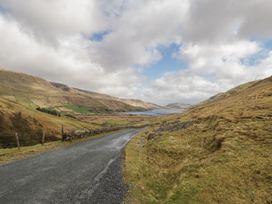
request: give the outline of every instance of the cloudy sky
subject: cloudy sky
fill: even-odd
[[[51,81],[61,82],[72,86],[109,94],[120,97],[137,98],[161,104],[173,102],[196,103],[215,94],[226,90],[241,83],[266,77],[272,75],[272,0],[249,0],[245,1],[229,0],[95,0],[0,0],[0,67],[16,71],[28,73],[45,78]]]

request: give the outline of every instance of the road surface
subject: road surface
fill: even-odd
[[[125,188],[122,181],[122,150],[130,139],[140,131],[139,129],[129,129],[107,134],[107,136],[85,142],[72,145],[71,146],[36,155],[29,158],[5,165],[0,166],[0,203],[6,204],[13,203],[25,203],[29,204],[50,203],[84,203],[107,204],[122,203]]]

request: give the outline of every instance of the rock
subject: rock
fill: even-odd
[[[147,140],[152,140],[157,137],[157,134],[153,133],[150,133],[147,138]]]
[[[171,132],[176,131],[181,129],[185,129],[191,126],[192,124],[193,126],[193,122],[191,121],[187,121],[183,122],[179,121],[176,121],[174,122],[161,124],[163,125],[157,129],[159,130],[156,130],[160,132],[166,131],[170,131]]]

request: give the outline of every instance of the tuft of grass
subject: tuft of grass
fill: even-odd
[[[59,141],[54,141],[56,142],[45,143],[44,145],[38,144],[33,146],[21,147],[20,149],[16,148],[10,148],[0,149],[0,164],[4,164],[9,163],[13,161],[19,160],[31,155],[47,151],[64,145],[63,143]]]

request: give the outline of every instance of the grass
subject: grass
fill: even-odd
[[[130,189],[126,199],[126,203],[169,203],[173,204],[188,203],[224,203],[228,204],[233,203],[245,204],[250,203],[272,203],[272,120],[272,78],[239,87],[215,100],[204,103],[182,114],[161,118],[161,122],[148,129],[129,143],[126,150],[125,177]],[[191,121],[191,126],[182,129],[181,123]],[[150,133],[155,137],[150,140]]]
[[[92,112],[90,108],[83,106],[72,104],[66,104],[65,106],[66,108],[71,110],[77,113],[86,114],[88,114]]]
[[[247,136],[231,131],[225,132],[225,139],[223,146],[219,149],[214,148],[215,138],[223,135],[224,133],[215,131],[203,130],[203,124],[197,124],[186,130],[166,133],[152,141],[147,141],[146,137],[147,133],[133,139],[129,144],[126,151],[126,166],[125,173],[127,182],[133,186],[128,199],[136,199],[136,203],[265,203],[269,203],[272,198],[270,193],[272,189],[272,169],[271,165],[272,161],[271,154],[272,154],[271,143],[265,140],[264,142],[248,138],[251,133]],[[269,132],[263,129],[259,134],[269,135]]]
[[[17,103],[18,103],[23,105],[31,110],[35,110],[38,106],[32,102],[29,98],[19,95],[17,95],[15,96]]]
[[[20,150],[17,148],[12,148],[0,149],[0,164],[4,164],[21,159],[22,159],[30,155],[31,155],[51,150],[64,145],[62,142],[58,141],[54,142],[51,142],[43,144],[45,145],[38,144],[33,146],[21,147]]]

